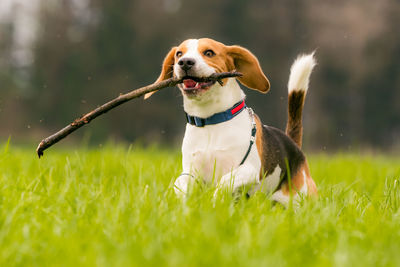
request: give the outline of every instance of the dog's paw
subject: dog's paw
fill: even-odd
[[[194,177],[192,175],[188,174],[181,174],[175,181],[174,186],[174,190],[177,196],[181,197],[185,197],[187,194],[189,189],[190,183],[191,185],[194,181]]]

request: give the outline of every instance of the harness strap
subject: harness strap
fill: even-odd
[[[246,160],[248,156],[255,141],[256,131],[257,131],[256,126],[256,124],[254,118],[254,113],[252,109],[251,108],[247,108],[251,117],[252,121],[252,128],[251,132],[250,143],[247,151],[244,157],[239,165],[239,166],[243,164]]]

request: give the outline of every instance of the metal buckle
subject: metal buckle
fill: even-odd
[[[252,127],[254,127],[252,128],[256,127],[256,123],[254,117],[254,111],[251,109],[253,108],[247,107],[247,109],[251,118]]]

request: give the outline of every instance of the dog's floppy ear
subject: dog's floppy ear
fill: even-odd
[[[227,53],[233,60],[234,66],[237,71],[242,73],[243,76],[237,78],[242,84],[249,88],[257,90],[263,93],[267,93],[270,89],[270,85],[269,81],[263,72],[257,59],[250,51],[242,47],[238,46],[227,46]]]
[[[157,80],[154,82],[156,83],[167,79],[172,77],[173,73],[174,58],[176,51],[177,47],[173,47],[166,56],[163,62],[161,73]],[[145,94],[144,99],[146,99],[148,98],[157,91],[155,91]]]

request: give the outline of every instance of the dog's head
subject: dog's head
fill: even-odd
[[[161,73],[156,82],[157,82],[173,77],[184,78],[184,82],[178,86],[185,98],[192,99],[200,99],[210,91],[217,90],[221,87],[226,86],[228,79],[223,80],[223,85],[213,82],[196,82],[194,78],[203,77],[207,77],[214,73],[226,72],[235,70],[242,73],[244,76],[236,78],[246,87],[265,93],[269,91],[270,83],[264,74],[256,57],[248,50],[239,46],[227,46],[219,42],[206,38],[201,39],[190,39],[183,42],[178,46],[172,48],[166,56],[164,60]],[[152,93],[148,93],[144,98],[148,98]]]

